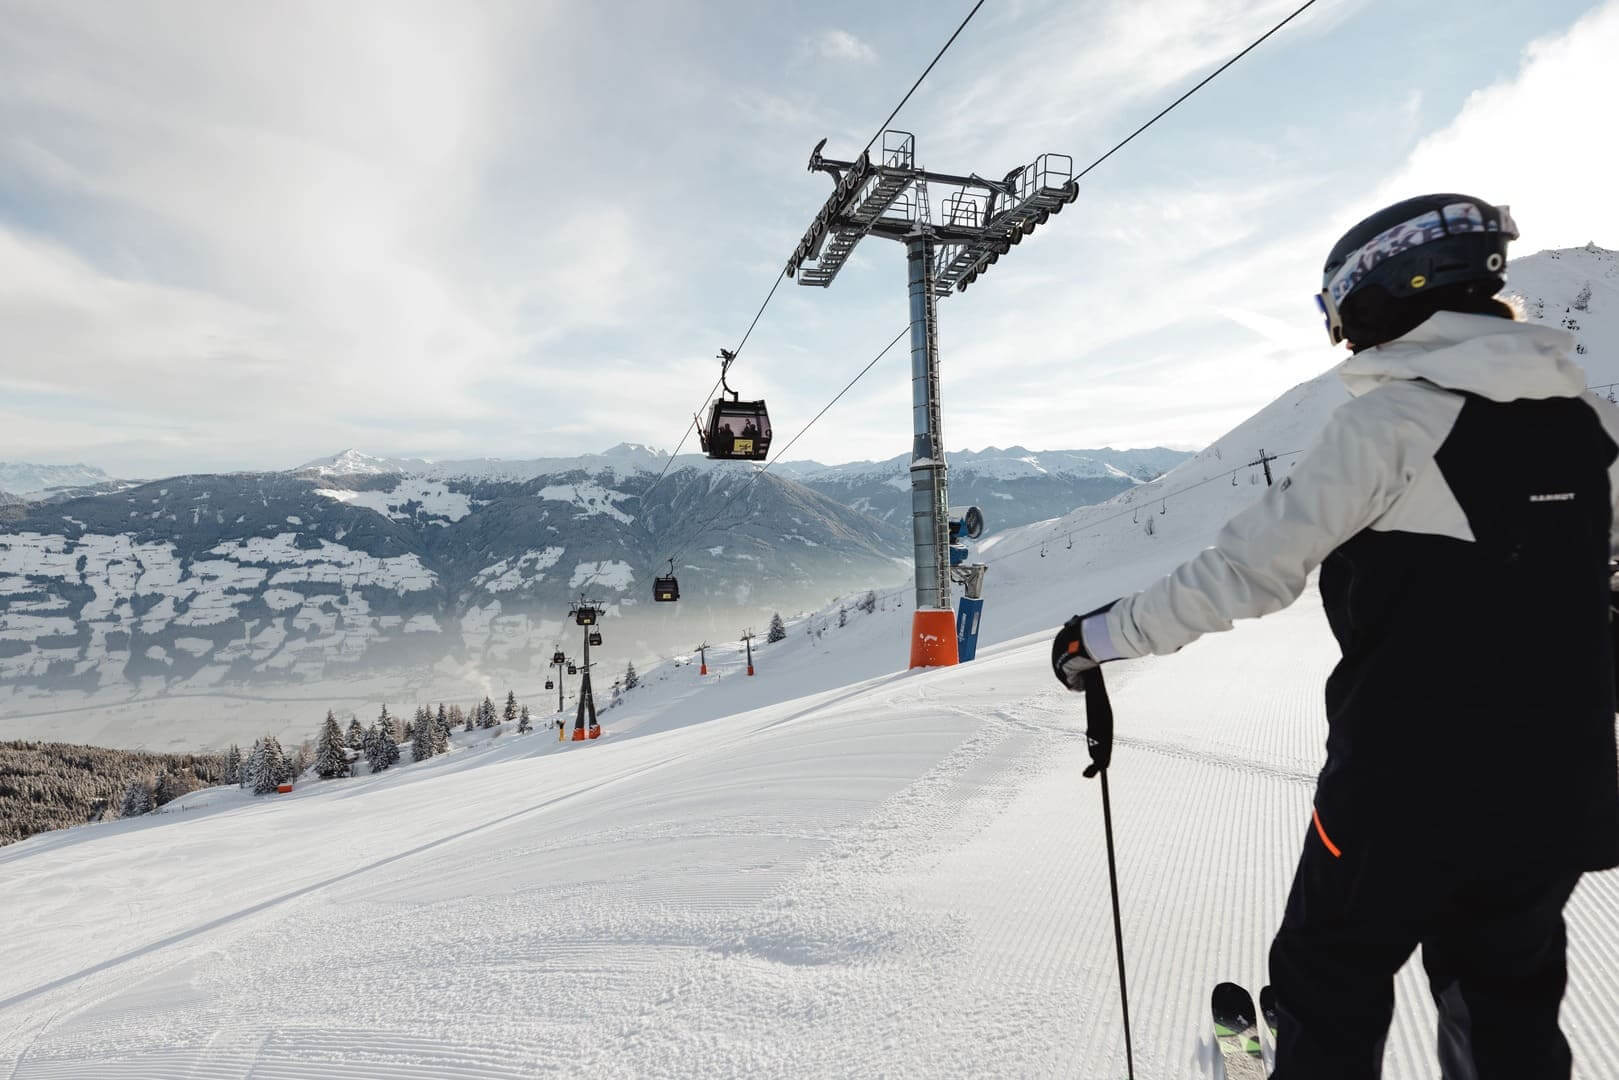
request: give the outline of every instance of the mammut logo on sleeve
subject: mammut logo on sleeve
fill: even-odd
[[[1533,503],[1573,501],[1577,497],[1575,492],[1562,492],[1560,493],[1553,493],[1533,494],[1529,496],[1529,501]]]

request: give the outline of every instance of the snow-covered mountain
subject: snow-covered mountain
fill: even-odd
[[[445,660],[505,670],[534,671],[550,656],[572,600],[584,590],[627,620],[621,645],[646,655],[670,644],[765,618],[775,606],[793,610],[854,585],[899,579],[906,538],[899,530],[789,480],[741,467],[671,470],[655,488],[651,472],[568,469],[516,480],[431,478],[372,471],[374,463],[345,454],[346,471],[181,476],[105,495],[29,507],[21,519],[0,523],[0,704],[13,695],[132,686],[169,691],[264,680],[312,680],[382,667],[405,670]],[[673,556],[685,582],[679,607],[651,605],[651,579]]]
[[[751,678],[736,640],[709,649],[707,677],[684,655],[643,670],[643,685],[603,713],[603,739],[577,745],[540,733],[467,740],[447,757],[256,799],[229,788],[195,792],[158,815],[46,834],[4,849],[0,909],[13,914],[6,964],[0,965],[0,1064],[26,1076],[248,1075],[272,1062],[278,1075],[480,1076],[1123,1076],[1102,809],[1084,768],[1083,704],[1050,679],[1049,636],[1061,619],[1145,584],[1209,542],[1222,522],[1255,499],[1264,481],[1240,464],[1264,446],[1284,471],[1345,395],[1330,373],[1299,384],[1162,479],[1052,521],[1005,530],[979,547],[990,568],[980,658],[947,671],[904,672],[909,589],[893,589],[870,614],[834,605],[792,622],[786,641],[757,649]],[[1326,730],[1320,688],[1337,657],[1316,596],[1308,592],[1293,608],[1164,656],[1109,667],[1119,741],[1110,773],[1138,1076],[1214,1078],[1207,989],[1228,977],[1258,988],[1309,813]],[[1619,1076],[1619,874],[1588,874],[1569,905],[1570,984],[1562,1015],[1580,1079]],[[1603,252],[1515,263],[1513,284],[1562,319],[1587,280],[1593,293],[1576,320],[1593,384],[1619,380],[1619,303]],[[1435,1016],[1419,960],[1401,971],[1384,1072],[1393,1078],[1434,1075]],[[309,703],[306,732],[326,706]]]
[[[1151,481],[1190,456],[1189,452],[1161,448],[1129,450],[1067,450],[1032,452],[1020,446],[954,452],[948,456],[950,501],[955,505],[977,504],[986,512],[986,529],[994,531],[1063,514],[1076,506],[1100,502],[1142,482]],[[900,455],[885,461],[828,466],[813,462],[784,462],[776,468],[845,504],[903,526],[911,517],[909,455]]]
[[[349,452],[289,473],[186,477],[31,510],[27,519],[0,524],[0,706],[23,712],[17,698],[60,686],[199,690],[247,679],[316,679],[375,667],[416,670],[436,657],[503,670],[529,670],[560,633],[566,600],[586,587],[611,602],[628,655],[649,655],[701,635],[724,636],[777,608],[813,607],[832,592],[904,580],[907,543],[903,516],[889,524],[852,508],[864,484],[904,500],[902,461],[831,468],[803,466],[803,483],[773,471],[726,509],[748,474],[743,468],[680,459],[647,501],[643,498],[665,457],[628,444],[601,455],[522,462],[387,463]],[[1153,483],[1142,482],[1177,451],[1127,451],[1096,464],[1100,452],[1031,453],[1018,449],[952,455],[952,502],[979,501],[1000,531],[983,550],[1006,552],[1025,541],[1078,565],[1118,564],[1132,545],[1163,551],[1204,540],[1206,521],[1182,508],[1203,506],[1215,517],[1249,495],[1258,471],[1230,473],[1233,461],[1303,448],[1342,393],[1331,378],[1303,384],[1249,422]],[[1515,260],[1510,279],[1532,317],[1573,327],[1593,385],[1619,381],[1619,258],[1594,245]],[[1031,526],[1007,525],[1037,500],[997,499],[1004,486],[1084,477],[1089,470],[1125,489],[1108,503]],[[1066,616],[1070,591],[1058,589],[1012,612],[990,604],[986,627],[1008,620],[1026,628]],[[647,603],[650,578],[677,551],[684,596],[677,613]],[[1092,537],[1084,523],[1126,510],[1124,533],[1117,518]],[[990,584],[1017,571],[1015,563],[991,568]],[[707,611],[720,613],[694,626],[680,620]],[[1179,492],[1191,480],[1210,482],[1195,492]]]
[[[46,465],[17,462],[0,462],[0,490],[25,499],[48,496],[55,490],[78,488],[90,488],[113,484],[115,480],[99,468],[82,464],[64,465]]]
[[[0,521],[18,519],[26,514],[27,500],[0,489]]]
[[[686,454],[674,461],[644,445],[620,444],[601,454],[521,460],[385,458],[350,449],[285,472],[181,476],[137,486],[101,479],[111,491],[56,490],[45,499],[9,500],[0,513],[0,694],[111,690],[122,684],[170,692],[254,681],[311,680],[383,667],[401,669],[452,656],[459,663],[523,670],[550,652],[570,600],[586,588],[634,616],[630,641],[649,654],[694,636],[736,632],[732,624],[817,604],[843,588],[901,579],[908,534],[904,461],[782,468],[749,485],[752,469]],[[1029,452],[1017,448],[955,455],[954,490],[962,500],[987,502],[996,526],[1048,516],[1141,482],[1186,455],[1172,451]],[[685,586],[677,612],[648,604],[651,580],[674,556]],[[90,475],[55,473],[50,480],[88,480]]]
[[[434,461],[417,458],[382,457],[351,449],[306,463],[291,471],[306,476],[376,476],[393,474],[439,480],[519,482],[541,476],[581,471],[596,475],[607,472],[616,478],[663,471],[669,456],[639,444],[621,443],[604,452],[573,456],[520,459],[477,458]],[[701,454],[682,454],[670,468],[688,468],[706,470],[725,463],[714,463]]]

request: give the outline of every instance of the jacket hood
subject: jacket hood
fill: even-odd
[[[1336,369],[1352,396],[1360,396],[1389,381],[1422,379],[1448,389],[1474,393],[1494,401],[1580,396],[1586,387],[1586,373],[1570,357],[1574,347],[1574,335],[1562,330],[1490,316],[1440,311],[1401,338],[1355,354]]]

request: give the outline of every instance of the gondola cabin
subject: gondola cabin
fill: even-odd
[[[603,642],[602,636],[599,631],[590,631],[588,638],[590,646],[601,646]]]
[[[574,614],[576,625],[583,627],[596,625],[598,614],[597,609],[589,605],[583,605],[575,609]]]
[[[669,559],[669,571],[667,575],[656,576],[654,582],[654,601],[659,602],[676,602],[680,598],[678,581],[674,572],[674,559]]]
[[[567,673],[570,675],[578,675],[578,670],[577,665],[571,662],[567,664]]]
[[[707,457],[714,460],[737,460],[762,461],[767,458],[771,440],[771,427],[765,401],[726,400],[723,395],[712,403],[706,424],[699,426],[700,443]]]
[[[566,659],[564,653],[559,650],[554,652],[550,662],[553,665],[562,665],[566,663]]]
[[[554,681],[548,678],[544,684],[544,690],[550,690],[555,689]]]

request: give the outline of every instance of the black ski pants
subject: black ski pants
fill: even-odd
[[[1312,827],[1295,877],[1282,924],[1270,951],[1271,978],[1279,1010],[1277,1058],[1273,1080],[1375,1080],[1381,1076],[1384,1045],[1395,1007],[1394,976],[1419,945],[1439,1017],[1438,1052],[1444,1080],[1569,1080],[1572,1068],[1570,1050],[1557,1022],[1566,983],[1566,935],[1562,912],[1580,876],[1568,873],[1514,874],[1496,864],[1472,873],[1449,872],[1439,864],[1384,866],[1347,847],[1334,855],[1321,831]]]

